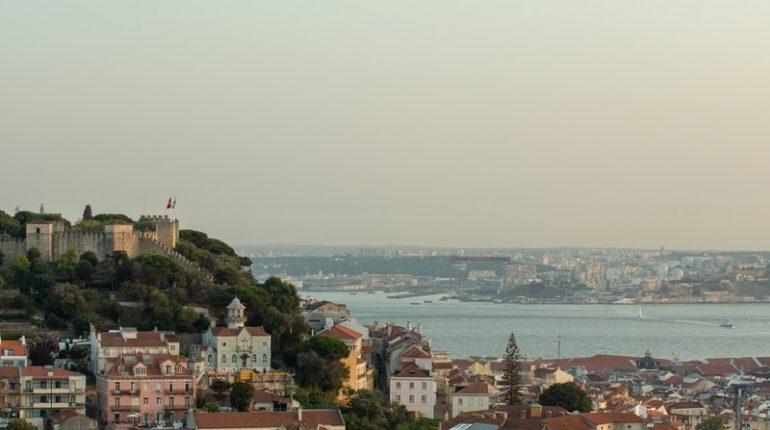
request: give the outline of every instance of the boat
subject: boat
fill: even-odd
[[[729,329],[735,328],[734,320],[730,320],[724,319],[726,320],[722,320],[722,322],[718,325],[722,328],[726,328]]]
[[[409,304],[414,305],[418,305],[421,303],[416,302],[412,302]]]
[[[448,301],[449,297],[448,299],[448,296],[444,296],[440,298],[439,301]]]
[[[367,294],[376,294],[376,291],[368,291]]]
[[[424,303],[433,303],[433,301],[429,300],[424,300]]]

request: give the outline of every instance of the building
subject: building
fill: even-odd
[[[322,409],[308,410],[299,409],[292,411],[270,412],[266,411],[252,412],[206,413],[200,412],[193,415],[193,420],[186,427],[198,430],[296,430],[302,429],[315,430],[345,430],[344,420],[339,410],[331,409]]]
[[[84,415],[79,414],[67,409],[66,410],[62,410],[56,413],[51,417],[49,429],[52,430],[98,430],[98,422],[95,420]]]
[[[414,364],[410,364],[399,372],[391,377],[389,383],[389,397],[390,403],[397,403],[405,406],[408,411],[415,412],[427,418],[435,418],[437,384],[436,380],[431,376],[429,371],[420,368]]]
[[[364,390],[371,390],[373,387],[373,372],[367,365],[366,361],[362,357],[362,343],[363,335],[341,324],[336,324],[330,328],[319,333],[317,335],[336,339],[345,343],[348,348],[348,356],[341,359],[342,363],[349,372],[343,383],[343,389],[340,394],[340,400],[344,400],[344,396],[342,392],[346,388],[353,391]]]
[[[10,262],[18,255],[24,254],[30,249],[35,248],[39,250],[44,261],[53,261],[73,247],[78,255],[88,251],[94,252],[100,260],[117,252],[124,252],[130,257],[146,253],[154,253],[161,254],[173,259],[186,267],[198,267],[174,251],[179,235],[179,219],[171,219],[167,216],[143,216],[142,219],[150,222],[155,228],[151,231],[136,231],[132,223],[121,221],[110,221],[102,231],[95,232],[72,229],[64,220],[31,220],[26,223],[25,239],[0,237],[0,249],[6,256],[5,261]]]
[[[202,337],[201,357],[205,364],[203,372],[213,372],[230,376],[241,369],[251,369],[261,372],[268,372],[271,368],[271,336],[261,327],[245,327],[245,307],[236,296],[227,307],[227,327],[210,327]]]
[[[462,387],[458,387],[458,390],[451,394],[451,417],[453,418],[464,412],[470,412],[489,409],[492,405],[492,398],[499,392],[496,388],[486,383],[475,383]]]
[[[49,366],[26,366],[28,367],[7,368],[13,371],[3,371],[2,376],[4,387],[1,395],[9,413],[32,422],[38,429],[42,429],[46,419],[61,411],[69,411],[81,415],[85,415],[85,403],[86,379],[84,375],[66,370]]]
[[[645,430],[645,424],[643,418],[631,413],[611,413],[593,412],[595,413],[572,414],[543,420],[545,430]]]
[[[121,327],[120,329],[106,332],[97,332],[91,325],[90,336],[92,373],[97,374],[103,371],[106,359],[118,357],[122,355],[145,354],[166,354],[176,356],[180,354],[180,344],[174,335],[156,331],[150,331],[142,332],[130,327]]]
[[[175,423],[183,423],[186,413],[195,407],[195,381],[192,373],[188,368],[186,359],[167,354],[128,354],[108,359],[104,371],[97,376],[97,394],[102,424],[110,428],[122,428],[140,425],[149,426],[169,426]]]
[[[28,365],[27,356],[27,345],[25,336],[21,336],[21,338],[17,340],[3,340],[0,335],[0,367],[10,366],[17,367],[24,367]]]
[[[522,405],[503,405],[495,407],[493,410],[487,410],[461,413],[455,417],[441,424],[441,429],[451,429],[457,426],[468,425],[490,425],[505,429],[540,430],[544,428],[544,420],[567,415],[567,411],[559,407],[551,406],[542,406],[538,404],[534,404],[530,406]]]

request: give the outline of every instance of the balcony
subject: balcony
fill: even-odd
[[[115,405],[110,408],[114,411],[137,411],[141,408],[140,407],[139,405]]]
[[[165,408],[167,410],[187,410],[191,408],[191,406],[186,406],[183,404],[181,405],[166,405]]]
[[[128,389],[120,389],[118,390],[111,390],[110,393],[114,395],[127,395],[131,396],[140,394],[138,389],[132,389],[134,390]]]
[[[193,390],[192,391],[192,387],[184,388],[186,387],[175,387],[172,389],[168,389],[164,392],[167,394],[192,394]]]

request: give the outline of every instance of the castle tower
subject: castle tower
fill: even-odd
[[[49,221],[39,220],[33,220],[26,223],[26,249],[36,248],[39,250],[44,261],[49,262],[52,260],[53,237],[53,223]]]
[[[179,219],[171,219],[167,216],[160,216],[156,218],[156,229],[157,239],[159,243],[171,249],[174,249],[177,243],[179,236]]]
[[[245,312],[245,307],[236,296],[231,303],[227,307],[227,328],[239,328],[244,327],[246,321]]]

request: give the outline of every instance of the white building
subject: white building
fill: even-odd
[[[420,368],[414,364],[410,363],[407,367],[391,377],[389,382],[390,394],[390,403],[397,403],[403,405],[408,411],[415,412],[427,418],[434,418],[435,414],[437,383],[427,370]]]
[[[489,409],[492,403],[490,398],[499,392],[498,390],[486,383],[474,383],[459,389],[451,395],[451,405],[452,403],[451,417],[453,418],[461,413],[485,410]]]
[[[99,332],[91,325],[90,330],[91,360],[92,373],[97,374],[103,371],[107,359],[117,357],[121,355],[148,354],[166,354],[177,356],[180,352],[180,344],[174,335],[156,331],[139,331],[131,327],[124,327],[106,332]]]
[[[236,297],[227,307],[227,327],[211,327],[203,334],[201,354],[205,362],[205,370],[213,370],[217,372],[231,373],[243,369],[251,369],[261,372],[269,371],[271,367],[271,336],[261,327],[245,327],[245,307]]]

